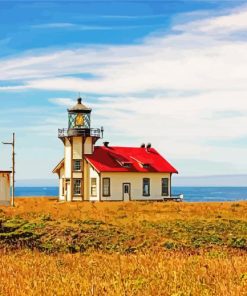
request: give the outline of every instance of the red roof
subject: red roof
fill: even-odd
[[[178,173],[178,171],[167,161],[153,148],[150,148],[147,152],[146,148],[136,147],[115,147],[95,146],[93,154],[89,155],[85,155],[86,158],[93,167],[99,172],[151,172],[174,173]]]

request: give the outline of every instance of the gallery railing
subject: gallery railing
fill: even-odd
[[[89,136],[96,137],[100,138],[101,136],[101,130],[97,128],[87,128],[89,129],[81,128],[74,128],[70,129],[58,129],[58,137],[61,138],[72,136]]]

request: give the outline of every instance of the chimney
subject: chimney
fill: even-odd
[[[79,97],[77,100],[79,105],[80,104],[82,103],[82,98]]]
[[[146,147],[146,151],[149,152],[150,148],[152,147],[151,143],[148,143]]]
[[[109,147],[109,142],[105,141],[107,142],[103,142],[103,143],[105,147]]]

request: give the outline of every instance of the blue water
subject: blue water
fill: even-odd
[[[58,187],[16,187],[15,190],[15,194],[17,197],[20,196],[48,196],[46,197],[53,196],[58,196],[59,192],[59,191]]]
[[[230,201],[247,200],[247,187],[172,187],[172,194],[180,194],[180,193],[184,194],[184,200],[189,202],[200,201]],[[58,187],[16,187],[16,196],[58,196]]]
[[[184,197],[185,201],[193,202],[196,201],[232,201],[247,200],[247,187],[173,187],[172,192],[174,194],[180,194],[180,193],[184,194]]]

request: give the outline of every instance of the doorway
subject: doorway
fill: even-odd
[[[131,184],[129,183],[123,183],[123,200],[125,201],[129,201],[131,197]]]
[[[71,187],[70,180],[68,179],[66,179],[65,188],[65,200],[67,201],[71,201]]]

